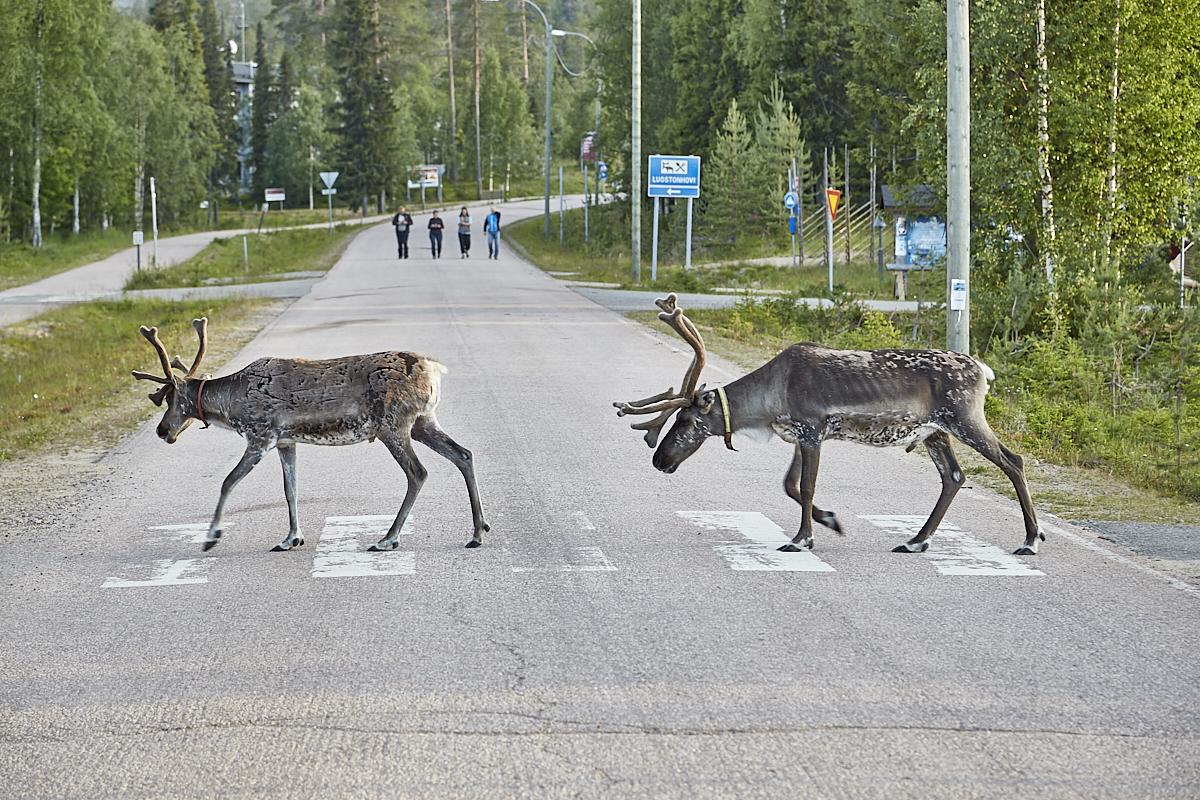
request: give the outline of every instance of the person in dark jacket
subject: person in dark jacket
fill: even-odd
[[[471,244],[471,218],[467,208],[463,207],[460,212],[458,219],[458,237],[460,245],[461,258],[468,258]]]
[[[409,233],[414,223],[411,215],[407,214],[405,207],[401,206],[392,221],[396,233],[398,249],[398,258],[405,259],[409,258],[408,239]]]
[[[442,248],[444,224],[443,220],[438,216],[438,212],[434,210],[431,218],[428,224],[432,255],[433,258],[440,258]]]

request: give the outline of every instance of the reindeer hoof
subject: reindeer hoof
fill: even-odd
[[[1024,555],[1029,556],[1037,554],[1037,548],[1036,543],[1032,546],[1028,545],[1024,545],[1018,548],[1014,553],[1016,555]]]
[[[469,549],[477,548],[482,546],[482,541],[472,540],[464,546]]]
[[[811,550],[813,547],[813,539],[810,537],[797,542],[790,542],[776,549],[781,552],[801,552],[806,549]]]
[[[202,547],[202,551],[206,552],[212,549],[219,541],[223,532],[222,530],[218,530],[214,533],[210,534],[211,538],[205,541]]]
[[[903,553],[909,553],[926,552],[930,546],[928,541],[916,543],[905,543],[894,548],[893,548],[892,552]]]
[[[284,552],[303,545],[306,541],[300,536],[293,538],[285,539],[284,541],[272,548],[271,552]]]
[[[394,550],[398,548],[398,541],[389,541],[385,539],[372,545],[368,549],[369,552],[381,552]]]
[[[834,513],[826,511],[822,511],[819,515],[813,514],[813,520],[818,523],[829,528],[839,535],[845,535]]]

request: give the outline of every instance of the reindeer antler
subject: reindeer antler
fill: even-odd
[[[178,380],[172,372],[172,366],[165,347],[158,337],[157,327],[147,328],[141,325],[140,330],[141,335],[154,347],[162,365],[165,377],[155,375],[138,371],[131,371],[134,378],[141,380],[149,380],[164,385],[159,389],[148,396],[157,406],[161,404],[167,392],[176,387]]]
[[[195,376],[206,354],[207,348],[207,326],[208,322],[207,318],[193,319],[193,326],[197,333],[199,340],[198,350],[194,360],[191,366],[187,371],[185,378],[191,378]]]
[[[655,447],[662,428],[670,417],[679,409],[691,404],[698,380],[706,359],[703,341],[693,323],[683,315],[682,309],[677,306],[677,295],[672,293],[665,298],[656,299],[655,303],[660,308],[659,319],[671,327],[693,348],[695,355],[687,370],[679,393],[675,393],[673,389],[639,401],[612,403],[618,410],[618,416],[659,413],[658,417],[649,421],[631,425],[633,429],[646,431],[644,439],[649,447]]]

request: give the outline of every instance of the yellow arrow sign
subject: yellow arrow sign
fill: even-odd
[[[827,199],[829,207],[831,218],[835,220],[841,195],[841,191],[831,188],[826,190]]]

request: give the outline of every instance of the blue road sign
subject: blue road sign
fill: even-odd
[[[652,155],[649,159],[649,169],[647,195],[652,197],[698,198],[700,190],[700,156],[674,156]]]
[[[608,170],[606,162],[601,161],[598,165],[599,173],[598,178],[602,181],[608,181]]]
[[[799,200],[798,195],[794,192],[786,192],[784,200],[784,206],[790,210],[794,209],[798,206]]]

